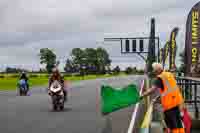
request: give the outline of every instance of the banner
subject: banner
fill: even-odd
[[[165,53],[164,48],[161,48],[160,51],[160,63],[162,63],[164,69],[165,59]]]
[[[178,29],[177,27],[173,29],[170,36],[169,49],[169,68],[170,70],[175,69],[176,69],[176,61],[175,63],[177,48],[176,41],[176,37],[178,33],[179,29],[179,27]]]
[[[162,47],[160,50],[160,55],[159,53],[160,57],[159,58],[161,64],[163,62],[164,58],[163,56],[164,50]]]
[[[166,63],[166,60],[168,56],[169,50],[169,41],[167,41],[163,49],[163,60],[162,58],[163,67],[163,69]]]
[[[188,16],[186,26],[186,38],[185,42],[186,58],[186,63],[185,61],[186,67],[186,72],[187,76],[200,76],[200,51],[199,53],[200,47],[200,40],[199,35],[200,29],[200,16],[199,18],[200,10],[200,2],[198,2],[191,10]]]

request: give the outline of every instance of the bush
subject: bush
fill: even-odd
[[[36,74],[32,74],[28,76],[31,78],[36,78],[40,76]]]
[[[72,76],[78,77],[83,76],[78,73],[77,73]]]
[[[21,76],[18,74],[13,74],[9,76],[12,78],[19,78]]]
[[[120,72],[121,71],[119,66],[116,66],[113,70],[113,74],[116,75],[118,75]]]
[[[72,77],[72,74],[67,73],[69,74],[65,74],[62,76],[67,77]]]
[[[138,70],[137,72],[138,74],[142,74],[143,75],[144,74],[144,70]]]
[[[4,75],[0,75],[0,78],[5,78],[5,76]]]
[[[133,69],[131,67],[127,67],[125,71],[126,74],[132,74],[133,73]]]
[[[46,74],[45,77],[50,77],[50,74]]]

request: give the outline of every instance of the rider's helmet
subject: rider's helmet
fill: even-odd
[[[55,73],[59,73],[58,67],[57,69],[56,67],[52,69],[52,72]]]
[[[54,76],[58,76],[59,74],[59,72],[58,67],[57,69],[56,67],[52,69],[52,73]]]
[[[55,72],[59,70],[55,67],[55,68],[52,69],[52,72]]]
[[[26,77],[26,72],[24,71],[21,72],[21,77]]]
[[[22,71],[22,74],[25,74],[25,71]]]

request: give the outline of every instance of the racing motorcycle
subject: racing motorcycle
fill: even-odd
[[[26,96],[28,92],[28,87],[26,81],[24,79],[20,79],[22,80],[19,80],[18,86],[19,90],[19,95],[22,96]]]
[[[64,95],[61,84],[56,80],[52,83],[52,84],[49,89],[49,95],[50,95],[52,100],[53,110],[57,110],[59,108],[61,110],[65,109],[64,108]]]

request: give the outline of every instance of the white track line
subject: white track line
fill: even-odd
[[[129,126],[128,131],[127,133],[132,133],[134,125],[135,125],[136,118],[137,112],[139,108],[139,104],[141,103],[137,103],[135,107],[134,112],[132,116],[132,118]],[[144,80],[143,80],[140,90],[140,96],[142,93],[142,91],[144,87]]]

